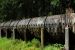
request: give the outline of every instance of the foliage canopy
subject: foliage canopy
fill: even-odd
[[[69,6],[75,10],[75,5],[74,7],[75,3],[75,0],[0,0],[0,21],[4,21],[13,20],[25,18],[27,18],[31,17],[32,19],[32,17],[45,16],[50,15],[61,14],[65,13],[65,10],[67,7],[69,3],[71,5]]]

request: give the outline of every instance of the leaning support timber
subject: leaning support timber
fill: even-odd
[[[12,35],[13,41],[15,38],[15,27],[13,27],[13,31]]]
[[[68,24],[65,28],[65,50],[69,50],[69,30],[68,32],[69,28],[68,30]]]
[[[43,50],[44,44],[44,28],[41,28],[41,50]]]
[[[0,29],[0,39],[1,37],[1,27]]]

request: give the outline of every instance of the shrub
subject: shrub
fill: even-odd
[[[41,50],[40,45],[40,41],[36,39],[35,38],[31,41],[26,42],[21,40],[13,40],[5,38],[1,38],[0,41],[0,49],[5,50]],[[53,45],[49,44],[49,45],[44,47],[44,50],[60,50],[62,46],[63,48],[63,45],[59,44],[55,43],[57,44],[51,44]]]
[[[34,38],[31,42],[33,46],[40,47],[40,41]]]

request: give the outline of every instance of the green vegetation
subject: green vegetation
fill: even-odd
[[[0,41],[0,50],[41,50],[40,46],[41,46],[39,41],[38,40],[34,38],[31,42],[29,41],[27,42],[20,40],[15,39],[17,40],[13,40],[5,38],[1,38]],[[63,45],[59,44],[53,44],[51,45],[52,44],[49,45],[44,47],[44,50],[61,50],[62,47],[63,49]]]

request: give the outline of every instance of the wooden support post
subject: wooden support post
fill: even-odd
[[[1,27],[0,29],[0,39],[1,37]]]
[[[24,39],[26,42],[26,29],[24,29]]]
[[[50,30],[50,28],[48,28],[48,33]]]
[[[57,27],[55,27],[55,33],[57,33]]]
[[[73,31],[75,34],[75,28],[73,23]]]
[[[41,50],[43,50],[44,44],[44,28],[41,28]]]
[[[61,22],[62,32],[64,32],[63,29],[63,16],[61,16]]]
[[[15,28],[13,27],[12,39],[14,40],[15,38]]]
[[[69,33],[68,24],[65,28],[65,50],[69,50]]]
[[[6,36],[7,39],[7,27],[5,30]]]

